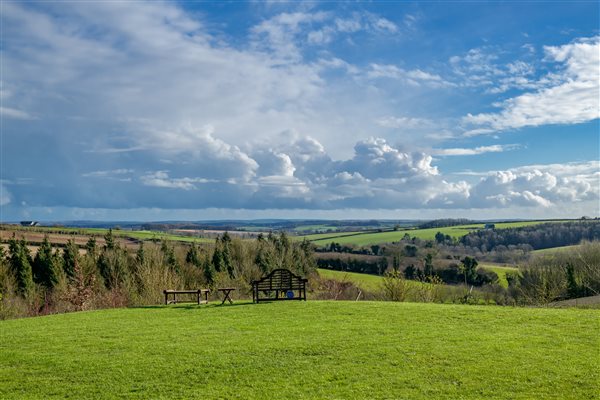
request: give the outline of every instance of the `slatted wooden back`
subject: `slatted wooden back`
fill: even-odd
[[[261,293],[267,294],[267,298],[263,298],[262,300],[282,300],[289,299],[287,296],[280,297],[280,294],[284,294],[289,291],[298,291],[299,293],[292,298],[295,299],[302,299],[306,300],[306,284],[308,280],[300,277],[294,274],[290,271],[286,269],[275,269],[266,276],[257,281],[253,281],[253,296],[255,301],[259,302]],[[274,299],[271,295],[272,291],[275,295]]]

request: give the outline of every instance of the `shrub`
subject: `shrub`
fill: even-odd
[[[382,288],[383,299],[389,301],[405,301],[408,295],[409,287],[402,273],[396,270],[386,273],[383,279]]]

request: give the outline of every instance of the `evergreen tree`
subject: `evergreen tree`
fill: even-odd
[[[225,269],[222,252],[221,249],[221,242],[219,237],[217,237],[215,243],[215,247],[212,258],[212,264],[216,272],[220,272]]]
[[[186,255],[186,262],[193,265],[197,267],[201,267],[201,262],[198,253],[197,248],[195,244],[192,244],[188,251]]]
[[[96,258],[98,249],[97,250],[97,245],[95,237],[91,236],[90,236],[85,246],[86,251],[87,255],[93,259],[95,259]]]
[[[566,267],[567,285],[567,290],[568,298],[576,298],[581,296],[581,288],[577,281],[575,270],[573,264],[569,262]]]
[[[112,229],[109,229],[107,233],[104,236],[105,243],[104,248],[104,249],[111,250],[115,249],[118,245],[115,241]]]
[[[478,264],[477,260],[474,258],[466,256],[462,261],[462,269],[464,276],[465,280],[465,284],[476,284],[477,278],[477,273],[476,271]]]
[[[136,261],[138,265],[143,265],[145,260],[145,256],[144,243],[145,242],[141,241],[137,251],[136,252]]]
[[[40,284],[48,289],[52,289],[58,282],[59,276],[59,270],[60,266],[58,262],[57,258],[53,252],[53,248],[49,241],[46,235],[34,259],[32,267],[34,281]]]
[[[63,267],[64,271],[69,279],[73,279],[74,275],[75,264],[79,262],[79,249],[73,240],[69,240],[63,250]]]
[[[431,253],[428,253],[424,261],[424,272],[425,276],[433,276],[434,272],[433,261],[433,257]]]
[[[214,272],[213,267],[210,262],[209,263],[208,257],[205,257],[203,264],[203,271],[206,282],[209,286],[212,286],[214,282]]]
[[[174,247],[171,245],[165,240],[163,240],[161,244],[161,250],[165,258],[166,263],[171,267],[174,271],[179,272],[180,268],[175,255]]]
[[[34,286],[31,263],[32,263],[31,256],[24,240],[17,241],[13,233],[13,238],[9,241],[9,265],[11,270],[15,277],[17,285],[17,291],[22,297],[27,298],[32,294]]]
[[[234,270],[233,263],[231,255],[230,241],[222,241],[223,244],[221,252],[222,262],[223,260],[223,265],[229,276],[232,278],[234,277]]]

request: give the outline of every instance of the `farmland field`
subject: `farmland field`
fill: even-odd
[[[6,242],[12,237],[13,232],[18,239],[24,237],[27,242],[39,244],[47,234],[51,243],[61,245],[66,244],[68,240],[74,240],[77,245],[81,246],[85,244],[90,236],[95,236],[98,244],[103,246],[104,242],[103,236],[108,232],[108,229],[102,228],[80,228],[58,227],[42,227],[24,228],[16,226],[4,225],[0,231],[0,241]],[[213,243],[214,239],[164,233],[164,232],[140,230],[136,231],[124,230],[113,230],[112,232],[115,237],[122,240],[134,239],[134,241],[147,240],[165,240],[183,242],[208,243]]]
[[[507,273],[518,273],[518,268],[513,266],[508,266],[497,264],[482,262],[477,266],[484,269],[495,272],[498,276],[498,284],[506,289],[508,286],[508,282],[506,277]]]
[[[326,279],[331,279],[341,281],[347,281],[352,283],[356,286],[366,290],[375,291],[381,289],[383,279],[381,276],[359,273],[348,272],[325,269],[318,269],[319,276]]]
[[[566,246],[563,246],[544,249],[534,250],[532,253],[535,255],[548,255],[563,252],[568,252],[570,251],[579,249],[582,245],[570,245]]]
[[[350,244],[362,246],[399,241],[407,234],[411,237],[415,237],[426,240],[434,240],[436,233],[440,232],[455,238],[459,238],[475,230],[483,229],[485,224],[475,224],[461,225],[449,227],[420,229],[407,229],[394,231],[374,232],[351,232],[323,234],[308,235],[300,237],[309,240],[318,245],[325,245],[334,242],[341,244]],[[551,221],[523,221],[521,222],[508,222],[495,224],[496,229],[502,229],[535,225],[549,222]]]
[[[285,393],[286,398],[388,399],[393,398],[428,399],[597,399],[600,364],[600,348],[598,344],[599,310],[539,309],[377,302],[327,302],[307,301],[255,305],[238,303],[233,306],[162,306],[75,313],[0,322],[0,399],[90,398],[99,399],[124,398],[142,399],[151,398],[220,398],[259,399],[272,398],[274,393]]]

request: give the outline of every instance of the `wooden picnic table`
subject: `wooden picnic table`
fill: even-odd
[[[221,305],[223,305],[227,299],[231,305],[233,303],[232,298],[231,300],[230,293],[235,290],[237,289],[235,288],[218,288],[217,290],[222,292],[224,297],[223,298]]]
[[[178,303],[176,295],[179,294],[197,294],[197,304],[208,304],[208,297],[209,289],[195,289],[193,290],[164,290],[163,292],[165,296],[165,304],[170,304],[170,303],[174,304]],[[173,300],[169,302],[169,295],[173,295]],[[204,299],[202,299],[202,294],[204,294]]]

